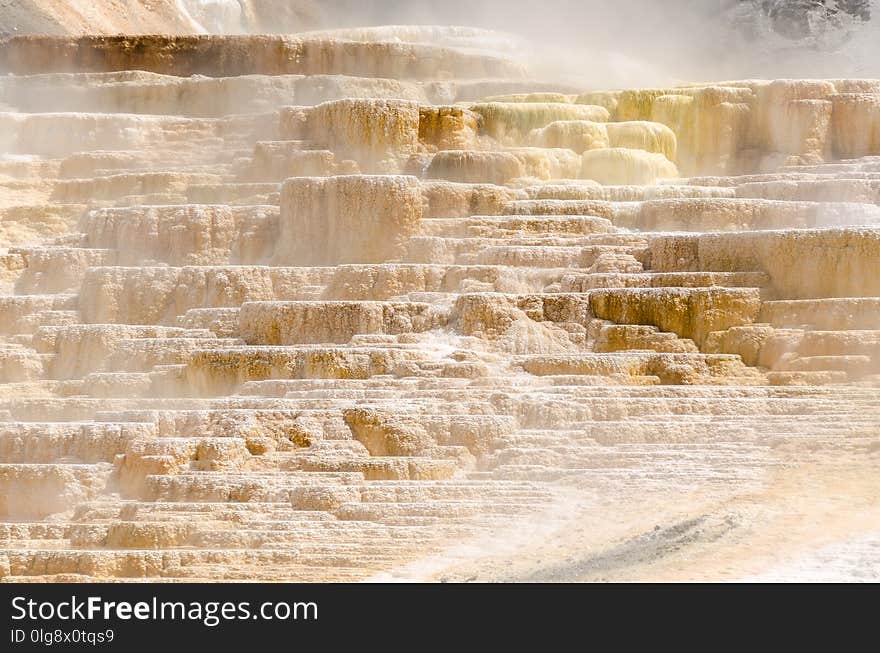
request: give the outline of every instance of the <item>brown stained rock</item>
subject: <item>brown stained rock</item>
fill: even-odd
[[[604,92],[527,78],[521,62],[531,57],[520,39],[475,28],[402,25],[271,36],[26,36],[1,40],[0,121],[0,526],[2,580],[356,581],[476,566],[482,579],[662,580],[747,578],[769,565],[785,564],[834,539],[847,545],[877,521],[877,386],[880,381],[880,287],[877,282],[880,169],[876,80],[752,80]],[[315,23],[298,3],[249,3],[230,21],[273,29]],[[876,566],[870,536],[854,567],[863,576]],[[190,19],[209,22],[219,8],[201,4]],[[848,557],[822,554],[823,573]]]

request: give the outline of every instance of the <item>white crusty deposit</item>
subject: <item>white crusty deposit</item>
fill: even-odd
[[[533,78],[517,38],[468,27],[384,26],[273,36],[192,36],[201,31],[312,28],[306,3],[287,3],[274,25],[255,2],[188,3],[164,22],[176,36],[22,37],[0,40],[0,149],[0,581],[166,580],[349,581],[382,578],[513,580],[722,580],[779,575],[778,565],[870,535],[880,526],[880,402],[880,80],[732,80],[664,88],[605,90]],[[148,32],[153,23],[134,13],[98,31]],[[877,579],[876,550],[859,547],[870,578]]]

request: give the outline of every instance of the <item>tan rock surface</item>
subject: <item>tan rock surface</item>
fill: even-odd
[[[61,3],[40,2],[49,33],[64,21],[126,36],[21,36],[0,40],[0,151],[0,580],[11,582],[71,580],[348,580],[414,578],[465,580],[722,580],[742,578],[878,578],[880,407],[880,83],[876,80],[750,80],[628,90],[579,89],[528,77],[515,38],[467,27],[392,26],[304,32],[325,22],[304,3],[154,3],[166,34],[152,37],[153,19],[134,10],[124,21],[98,24]],[[205,31],[243,32],[255,25],[301,32],[284,36],[206,35]]]

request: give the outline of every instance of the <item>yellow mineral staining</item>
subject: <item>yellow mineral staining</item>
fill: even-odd
[[[600,122],[608,120],[610,115],[606,109],[599,106],[546,102],[487,102],[471,105],[470,109],[481,117],[481,128],[484,133],[503,143],[513,143],[527,135],[534,129],[542,128],[553,122],[563,120],[582,120]]]
[[[427,177],[433,179],[447,179],[452,181],[469,183],[488,182],[494,184],[504,184],[514,179],[526,176],[526,169],[521,159],[511,152],[501,151],[483,151],[451,150],[438,153],[432,157],[431,162],[426,171]]]
[[[442,314],[425,303],[389,303],[354,301],[350,302],[271,302],[249,302],[241,305],[240,322],[243,326],[241,336],[246,343],[270,345],[312,343],[347,343],[357,334],[387,334],[416,333],[435,328],[445,322]],[[322,326],[318,329],[313,328],[316,323]]]
[[[456,106],[429,106],[420,106],[419,125],[419,139],[422,145],[429,149],[447,150],[464,149],[473,149],[476,143],[479,121],[477,114],[462,107]]]
[[[813,230],[805,229],[781,231],[724,233],[660,236],[652,242],[652,263],[656,269],[664,271],[731,271],[762,270],[770,276],[771,287],[779,296],[794,299],[806,298],[875,296],[880,290],[880,281],[873,272],[880,249],[880,230],[876,227]]]
[[[676,137],[673,131],[663,124],[643,121],[630,122],[609,123],[605,126],[608,134],[609,147],[633,149],[662,154],[670,161],[674,162],[676,158]]]
[[[396,172],[399,168],[396,158],[409,156],[417,150],[419,141],[420,112],[417,104],[403,101],[375,100],[349,100],[345,99],[321,104],[308,114],[309,135],[343,157],[358,161],[365,172]]]
[[[24,36],[0,40],[0,416],[0,580],[365,580],[380,577],[523,579],[551,571],[564,580],[738,579],[835,537],[844,542],[877,521],[878,384],[880,376],[880,80],[727,80],[655,88],[602,90],[581,81],[558,83],[550,61],[532,61],[524,40],[479,28],[395,25],[320,31],[314,2],[152,3],[169,17],[165,36],[134,35],[155,25],[134,10],[95,28],[118,36]],[[859,553],[859,571],[878,567],[874,550]],[[257,30],[286,36],[204,35]],[[66,8],[72,31],[83,17]]]
[[[529,135],[529,139],[532,144],[541,147],[559,148],[563,147],[568,148],[578,153],[582,153],[587,150],[609,147],[609,135],[607,127],[604,123],[600,123],[582,120],[564,120],[552,122],[545,127],[533,130]]]
[[[664,124],[645,121],[599,123],[587,121],[556,121],[543,128],[533,130],[528,137],[534,145],[551,148],[567,148],[581,154],[587,150],[607,148],[622,148],[663,154],[670,162],[675,162],[677,142],[675,133]]]
[[[661,153],[653,153],[642,150],[618,147],[586,151],[583,155],[580,176],[586,179],[592,179],[602,184],[613,185],[625,185],[629,184],[646,185],[654,184],[660,179],[678,177],[677,167]]]
[[[799,165],[820,162],[831,156],[845,158],[878,153],[874,132],[876,128],[876,85],[869,80],[859,83],[842,80],[778,80],[764,81],[727,82],[717,85],[618,92],[613,117],[614,121],[651,120],[665,124],[674,131],[678,139],[678,163],[686,173],[718,171],[732,173],[748,172],[754,170],[769,171],[782,165]],[[857,118],[847,119],[847,108],[851,105],[860,107]]]
[[[702,344],[709,333],[753,322],[757,318],[760,307],[760,298],[756,289],[700,289],[652,289],[613,289],[600,290],[590,293],[590,306],[596,316],[620,324],[636,324],[656,326],[662,331],[675,333],[683,338],[692,339],[698,346]]]
[[[580,157],[565,149],[523,148],[512,148],[502,151],[471,151],[453,150],[440,152],[434,155],[426,171],[426,176],[431,179],[446,179],[454,181],[471,183],[488,182],[495,184],[505,184],[521,178],[544,180],[572,178],[580,173],[581,161]]]

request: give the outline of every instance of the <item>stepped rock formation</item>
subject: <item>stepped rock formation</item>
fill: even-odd
[[[880,79],[750,80],[631,90],[575,88],[533,79],[506,37],[473,28],[381,27],[275,36],[20,36],[0,41],[0,157],[0,579],[14,582],[64,580],[356,580],[399,577],[546,580],[735,578],[770,573],[796,553],[880,533]],[[879,577],[877,547],[862,546],[838,576]],[[241,2],[239,19],[265,26],[258,2]]]

